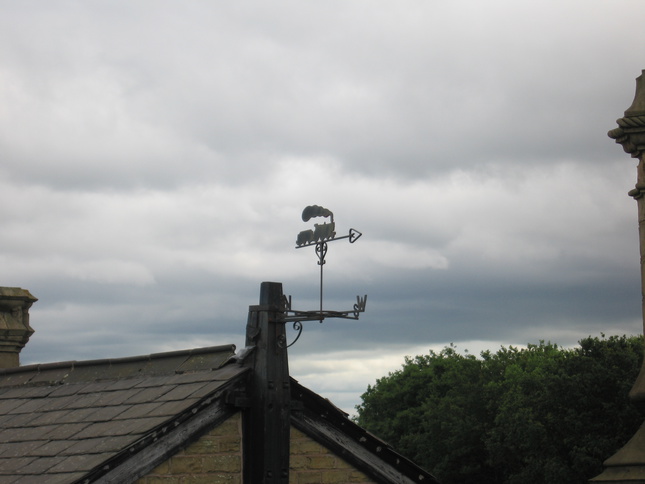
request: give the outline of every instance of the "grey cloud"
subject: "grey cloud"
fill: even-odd
[[[350,308],[356,295],[368,294],[367,312],[358,321],[311,323],[292,353],[298,358],[329,349],[379,348],[388,353],[426,345],[475,340],[519,344],[547,338],[567,345],[590,333],[641,331],[635,203],[625,195],[634,183],[634,163],[605,134],[631,103],[644,38],[638,15],[618,16],[615,12],[641,8],[639,1],[522,4],[501,0],[493,2],[407,2],[248,3],[98,2],[58,2],[56,6],[0,1],[0,195],[2,284],[29,288],[39,299],[32,311],[36,332],[24,353],[25,362],[114,356],[243,341],[247,306],[256,303],[261,280],[281,280],[299,308],[316,308],[319,270],[312,250],[294,250],[296,233],[310,227],[299,218],[303,207],[316,203],[334,211],[339,234],[355,227],[365,235],[355,244],[333,243],[325,270],[326,304],[331,308]]]
[[[48,10],[32,19],[34,39],[9,29],[22,43],[8,42],[3,50],[26,99],[17,108],[33,132],[20,132],[14,121],[7,133],[7,159],[15,175],[64,185],[159,186],[190,181],[193,176],[239,180],[245,174],[265,175],[276,160],[265,156],[266,151],[306,157],[328,152],[355,173],[415,178],[462,164],[544,162],[584,156],[587,162],[606,156],[612,149],[598,140],[611,124],[584,122],[600,107],[585,77],[593,76],[593,85],[610,83],[606,71],[597,72],[598,59],[588,52],[601,50],[603,63],[617,64],[603,45],[614,32],[595,28],[597,19],[587,14],[588,24],[579,22],[567,29],[546,31],[554,16],[515,7],[510,12],[494,11],[479,22],[477,9],[442,9],[429,5],[412,15],[393,10],[397,23],[372,11],[365,12],[368,22],[359,22],[359,9],[348,5],[345,15],[318,6],[315,13],[330,22],[329,26],[301,7],[292,10],[293,18],[262,9],[267,21],[244,9],[195,6],[179,13],[167,4],[148,13],[141,7],[118,6],[73,9],[67,22],[50,22],[66,18]],[[48,153],[37,166],[24,162],[34,153],[10,140],[35,135]],[[514,9],[518,12],[512,28],[499,28]],[[26,102],[38,111],[38,118],[25,117]],[[439,19],[450,19],[461,16],[449,29]],[[54,164],[58,169],[45,177],[43,167]],[[33,12],[14,12],[18,19]],[[563,15],[572,14],[573,8],[563,8]],[[42,124],[33,131],[36,118]],[[544,36],[535,35],[544,26]]]

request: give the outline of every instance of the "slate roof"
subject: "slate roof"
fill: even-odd
[[[249,369],[230,362],[235,350],[234,345],[229,345],[135,357],[36,365],[0,370],[0,484],[95,482],[99,478],[115,472],[119,465],[135,454],[139,467],[152,468],[155,462],[172,452],[205,425],[227,418],[234,410],[225,410],[221,405],[214,414],[214,401],[224,401],[223,392],[242,380]],[[173,439],[171,434],[181,427],[182,435]],[[165,443],[163,448],[156,444],[162,436]]]
[[[244,363],[251,349],[246,348],[236,355],[234,344],[135,357],[33,365],[0,370],[0,484],[75,484],[131,482],[144,475],[179,450],[244,407],[248,407],[250,367]],[[291,424],[345,459],[377,482],[391,484],[438,483],[433,476],[393,450],[389,445],[363,429],[347,418],[347,414],[325,399],[291,379]]]

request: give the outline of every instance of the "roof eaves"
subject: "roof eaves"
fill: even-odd
[[[381,484],[440,483],[435,477],[398,453],[386,443],[347,418],[347,414],[322,397],[301,385],[292,378],[291,382],[293,407],[301,407],[292,411],[292,425],[342,457],[357,468]]]

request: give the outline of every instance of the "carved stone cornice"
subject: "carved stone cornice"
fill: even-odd
[[[634,100],[631,106],[625,111],[624,116],[616,121],[619,127],[609,131],[608,136],[616,141],[616,143],[621,144],[625,152],[630,154],[634,158],[641,158],[645,152],[645,70],[643,70],[641,75],[636,80],[636,92]]]
[[[628,195],[632,197],[636,200],[638,200],[644,197],[645,195],[645,184],[640,182],[636,183],[635,188],[629,191]]]

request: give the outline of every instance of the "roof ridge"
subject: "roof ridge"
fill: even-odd
[[[218,352],[230,352],[234,354],[236,347],[233,343],[226,345],[222,345],[164,352],[116,358],[110,358],[87,360],[70,360],[61,362],[43,363],[38,363],[16,367],[0,369],[0,377],[8,375],[30,372],[38,372],[68,368],[73,369],[77,367],[85,367],[103,365],[107,365],[111,366],[117,364],[142,362],[172,357],[191,356]]]

